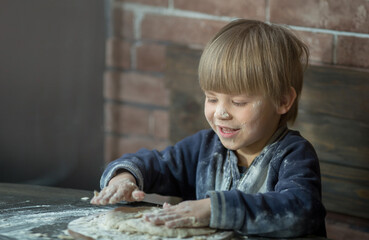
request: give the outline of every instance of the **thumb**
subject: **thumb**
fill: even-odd
[[[145,195],[146,194],[142,191],[138,190],[134,190],[132,193],[132,198],[137,201],[142,201],[144,199]]]
[[[163,209],[170,208],[172,205],[166,202],[163,204]]]

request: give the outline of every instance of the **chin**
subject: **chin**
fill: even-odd
[[[239,145],[238,147],[237,145],[228,143],[221,139],[221,142],[224,147],[230,150],[231,150],[235,151],[239,149]]]

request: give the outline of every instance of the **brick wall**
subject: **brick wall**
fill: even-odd
[[[369,2],[365,0],[293,0],[159,0],[110,0],[110,23],[109,36],[106,42],[106,71],[104,79],[105,114],[105,161],[110,161],[124,153],[135,151],[142,147],[162,149],[169,144],[169,117],[168,113],[170,92],[166,86],[164,79],[166,46],[173,44],[179,44],[202,49],[208,40],[224,25],[235,18],[247,18],[287,25],[303,38],[310,48],[311,54],[311,64],[318,65],[325,64],[353,68],[369,69]]]

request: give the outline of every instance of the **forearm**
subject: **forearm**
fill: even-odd
[[[324,209],[319,201],[317,201],[313,198],[309,197],[309,193],[299,192],[297,197],[293,194],[272,192],[261,194],[246,194],[236,190],[222,192],[209,192],[211,203],[212,213],[210,221],[210,227],[223,229],[234,230],[244,235],[253,234],[263,236],[286,237],[300,236],[314,232],[320,226]]]

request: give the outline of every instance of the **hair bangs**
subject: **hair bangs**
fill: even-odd
[[[247,62],[247,50],[242,42],[241,36],[233,36],[230,41],[226,36],[222,36],[210,43],[205,49],[200,60],[199,69],[199,77],[200,87],[205,91],[211,91],[229,94],[242,94],[247,93],[251,95],[256,93],[262,88],[259,85],[260,81],[257,81],[257,76],[251,64]],[[227,38],[227,41],[224,41],[223,38]]]

